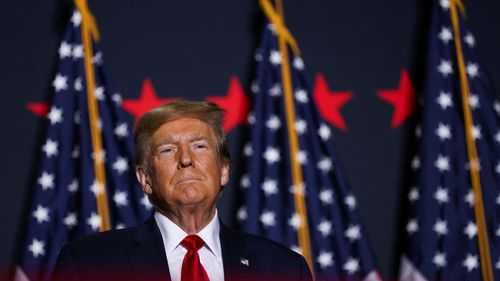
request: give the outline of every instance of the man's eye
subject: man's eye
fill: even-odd
[[[199,149],[203,149],[208,147],[206,144],[202,143],[197,143],[199,144],[195,144],[195,148]]]
[[[160,153],[170,153],[174,151],[174,148],[170,147],[168,147],[160,149]]]

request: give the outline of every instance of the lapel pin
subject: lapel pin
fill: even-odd
[[[245,258],[240,258],[240,262],[241,264],[247,266],[248,268],[249,264],[249,260]]]

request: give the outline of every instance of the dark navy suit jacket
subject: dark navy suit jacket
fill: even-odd
[[[161,235],[154,219],[152,218],[137,227],[126,229],[109,231],[89,236],[68,244],[61,251],[56,268],[54,279],[58,281],[115,281],[159,280],[170,281],[170,275]],[[260,280],[272,280],[311,281],[311,274],[302,256],[275,242],[256,236],[233,231],[221,224],[220,238],[222,250],[225,281]]]

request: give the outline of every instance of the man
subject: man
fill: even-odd
[[[134,228],[110,231],[87,237],[66,245],[61,252],[56,272],[56,280],[158,280],[184,281],[289,280],[306,281],[311,280],[311,275],[302,256],[274,242],[251,235],[233,232],[218,221],[216,203],[222,188],[229,180],[230,158],[222,126],[222,111],[214,104],[203,102],[178,101],[152,110],[144,115],[138,122],[135,133],[136,149],[136,173],[139,182],[155,208],[154,216],[144,224]]]

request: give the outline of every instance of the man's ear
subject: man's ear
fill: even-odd
[[[230,169],[230,165],[227,163],[225,163],[223,162],[221,170],[221,185],[224,186],[228,183],[229,179]]]
[[[136,175],[137,179],[141,186],[143,191],[147,194],[152,194],[152,187],[149,175],[145,168],[141,166],[137,166],[136,169]]]

